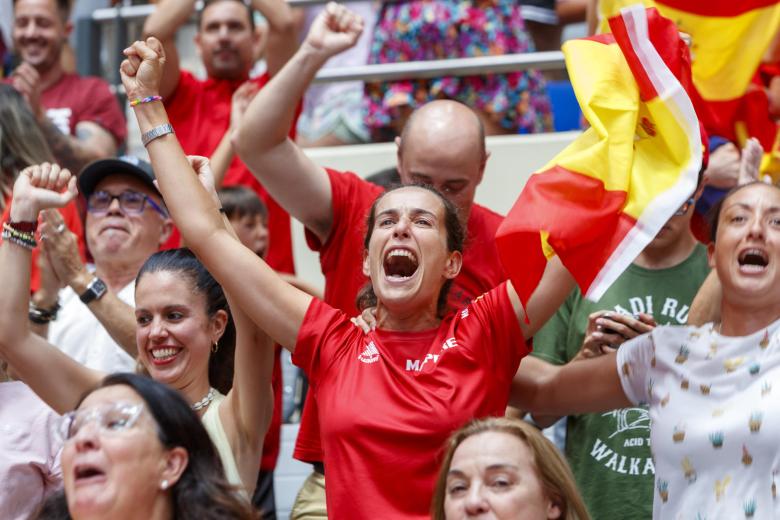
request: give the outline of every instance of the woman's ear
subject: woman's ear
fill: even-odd
[[[559,504],[560,500],[558,499],[548,499],[547,510],[547,520],[555,520],[561,518],[562,513],[562,509]]]
[[[174,447],[165,452],[163,458],[163,468],[160,477],[160,489],[164,490],[172,488],[178,481],[188,465],[188,454],[185,448],[181,447]]]
[[[370,278],[370,266],[369,261],[368,250],[364,248],[363,252],[362,271],[365,276]]]
[[[228,313],[224,310],[221,309],[217,311],[212,319],[212,325],[214,337],[213,341],[216,342],[221,338],[225,331],[228,321]]]
[[[449,254],[449,257],[445,265],[444,274],[445,278],[450,279],[454,279],[459,273],[461,269],[462,265],[462,253],[458,251],[454,251]]]

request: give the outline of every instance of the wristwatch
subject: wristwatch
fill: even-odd
[[[87,304],[102,297],[107,292],[107,287],[101,279],[97,277],[94,277],[87,286],[86,290],[78,296],[83,303]]]

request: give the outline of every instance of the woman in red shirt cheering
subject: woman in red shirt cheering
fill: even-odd
[[[509,282],[500,285],[456,313],[442,316],[438,303],[448,282],[458,274],[461,264],[462,234],[454,208],[435,191],[411,185],[387,192],[376,201],[369,216],[363,266],[376,298],[378,329],[365,336],[344,314],[287,284],[263,261],[224,232],[217,206],[200,185],[177,141],[170,129],[163,104],[152,100],[134,106],[141,132],[151,137],[146,143],[161,189],[173,217],[187,243],[257,325],[293,353],[293,361],[307,371],[319,403],[328,484],[327,497],[329,513],[336,518],[427,518],[442,447],[450,433],[473,418],[504,414],[512,378],[529,347],[525,342],[559,306],[572,287],[571,277],[555,260],[528,304],[528,318]],[[129,47],[120,71],[130,99],[155,99],[165,55],[159,42],[152,38]],[[343,28],[353,23],[347,11],[329,22]]]

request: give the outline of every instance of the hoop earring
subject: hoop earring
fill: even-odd
[[[216,354],[219,348],[218,342],[216,340],[211,348],[211,352],[215,354]]]

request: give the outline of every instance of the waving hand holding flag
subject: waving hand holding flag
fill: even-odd
[[[591,126],[582,135],[539,171],[530,177],[517,201],[498,231],[496,238],[502,261],[521,300],[525,303],[539,283],[548,260],[557,254],[588,298],[597,300],[654,237],[669,218],[694,192],[702,160],[702,147],[699,121],[686,88],[691,84],[690,56],[673,22],[660,16],[656,10],[637,5],[624,9],[610,21],[613,34],[568,41],[563,47],[568,71],[580,105]]]

